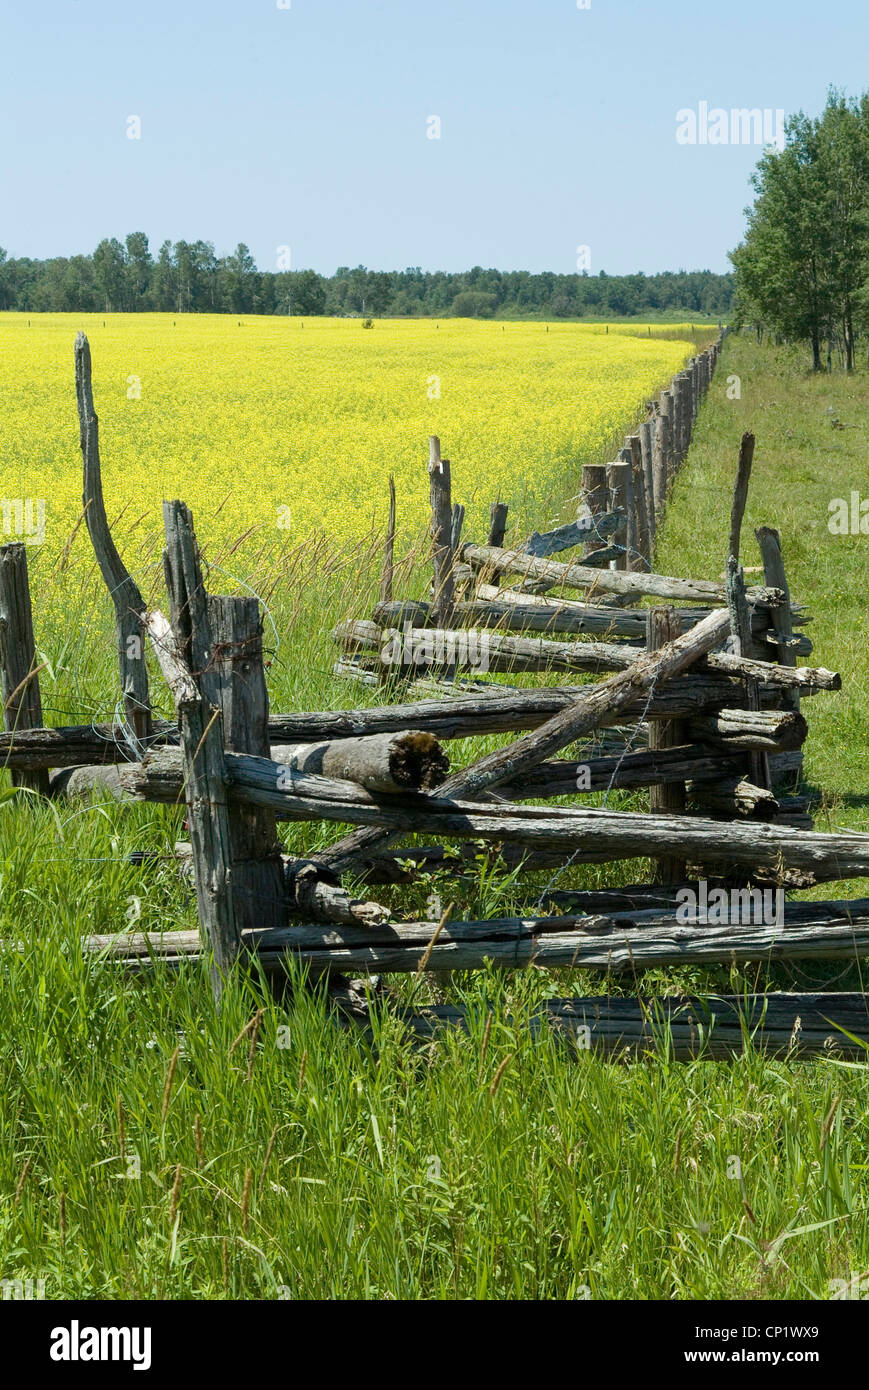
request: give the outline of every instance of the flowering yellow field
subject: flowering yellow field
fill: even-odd
[[[227,542],[254,528],[259,541],[297,541],[321,528],[344,542],[384,523],[388,473],[396,477],[399,527],[417,532],[428,520],[427,440],[435,432],[453,465],[454,497],[468,506],[467,535],[481,535],[490,500],[500,494],[529,526],[556,519],[556,506],[576,488],[580,468],[627,428],[644,398],[667,381],[693,348],[687,339],[649,337],[645,327],[467,321],[377,321],[367,331],[360,321],[216,316],[0,314],[2,454],[0,498],[46,500],[45,559],[60,552],[81,512],[81,472],[73,378],[73,340],[79,327],[87,333],[92,347],[96,409],[100,419],[106,505],[110,519],[125,511],[118,542],[126,553],[123,537],[133,525],[139,542],[160,530],[160,499],[179,496],[191,505],[203,543]],[[73,556],[88,546],[81,528]]]

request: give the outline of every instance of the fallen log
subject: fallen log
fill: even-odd
[[[95,793],[117,800],[125,799],[127,794],[121,783],[117,765],[84,765],[61,769],[50,774],[50,794],[55,797],[89,797]]]
[[[51,769],[93,764],[112,764],[132,760],[134,755],[118,726],[110,724],[19,730],[6,734],[0,733],[0,766],[27,769]],[[174,724],[155,720],[155,735],[177,745],[179,732]]]
[[[382,664],[390,668],[407,667],[416,670],[440,667],[447,663],[460,668],[505,673],[554,670],[595,673],[626,669],[636,658],[637,648],[591,641],[564,643],[512,636],[489,630],[426,628],[382,629],[374,622],[366,620],[345,620],[333,628],[333,637],[349,652],[374,652]]]
[[[576,795],[580,792],[606,791],[610,788],[627,788],[676,783],[690,780],[700,783],[725,777],[739,778],[745,767],[745,755],[737,752],[729,756],[721,751],[712,751],[704,744],[689,744],[655,750],[643,748],[633,752],[624,751],[606,756],[590,756],[584,760],[546,761],[517,781],[506,783],[499,788],[499,794],[512,801]]]
[[[595,673],[627,670],[636,660],[640,647],[627,642],[609,643],[590,641],[558,642],[543,638],[516,637],[490,630],[427,628],[423,627],[383,628],[371,620],[344,620],[333,629],[333,638],[349,652],[371,652],[384,667],[423,670],[448,664],[460,668],[504,673],[557,671]],[[822,668],[791,668],[711,651],[705,658],[704,668],[730,675],[759,679],[776,686],[840,690],[841,676]]]
[[[403,833],[432,835],[442,839],[479,839],[569,855],[578,863],[675,855],[699,864],[723,861],[782,873],[790,868],[810,871],[817,882],[869,875],[869,836],[851,832],[805,833],[765,823],[740,824],[690,816],[673,816],[611,811],[606,808],[523,806],[510,802],[486,803],[446,798],[455,775],[444,784],[442,797],[412,795],[387,797],[366,791],[354,784],[294,772],[266,759],[228,753],[224,756],[228,800],[272,809],[280,820],[324,820],[365,827],[377,832],[361,844],[363,854],[382,847],[382,840]],[[126,765],[120,769],[122,784],[139,799],[176,803],[182,792],[182,760],[178,750],[163,749],[150,754],[141,765]],[[513,758],[514,780],[531,770]],[[314,856],[317,864],[337,872],[323,853]],[[475,796],[488,789],[468,777]],[[474,774],[488,759],[468,770]]]
[[[723,603],[726,597],[723,584],[710,581],[680,579],[651,573],[600,571],[589,566],[589,557],[584,557],[582,564],[567,564],[545,559],[537,559],[522,552],[466,543],[461,548],[460,558],[474,568],[495,573],[514,573],[552,583],[560,583],[569,588],[592,589],[599,592],[629,595],[635,598],[645,595],[666,599],[696,600]]]
[[[447,698],[348,710],[304,712],[269,716],[269,734],[273,743],[316,744],[420,729],[442,740],[514,732],[536,727],[576,698],[576,687],[555,687],[518,691],[502,685],[474,686],[475,693],[463,693]],[[784,749],[800,747],[808,732],[804,717],[791,711],[767,710],[756,713],[725,706],[742,695],[739,680],[687,672],[677,684],[658,688],[647,710],[645,699],[624,710],[625,717],[668,718],[681,715],[692,716],[691,741],[703,742],[724,740],[736,746]],[[16,769],[58,769],[129,762],[131,752],[114,725],[94,725],[0,733],[0,766]],[[178,746],[177,726],[160,720],[154,733],[169,746]],[[776,690],[761,690],[767,701],[777,699]],[[705,712],[722,705],[713,716]],[[748,742],[759,737],[763,744]]]
[[[507,632],[537,631],[576,635],[592,633],[631,638],[639,642],[645,640],[645,619],[643,611],[610,607],[498,589],[490,585],[480,585],[476,599],[459,602],[454,609],[455,625],[474,625],[487,628],[498,627]],[[428,602],[408,600],[377,604],[371,617],[380,628],[403,628],[407,622],[413,627],[428,627],[432,625],[431,606]],[[710,608],[682,608],[675,610],[683,632],[708,615]],[[759,635],[767,631],[768,611],[755,606],[752,610],[752,625]],[[812,648],[807,639],[799,654],[807,655]]]
[[[665,908],[577,917],[554,916],[446,922],[417,921],[366,926],[305,924],[243,934],[242,944],[268,972],[284,970],[289,956],[317,975],[326,972],[415,973],[421,969],[432,973],[481,968],[490,963],[511,968],[527,967],[592,969],[615,973],[649,968],[789,959],[856,959],[869,954],[869,901],[786,904],[783,923],[734,921],[721,925],[685,923]],[[134,968],[159,960],[171,964],[200,957],[201,945],[197,932],[179,932],[87,937],[83,943],[86,952],[99,952],[112,962]],[[741,901],[751,894],[742,889]]]
[[[289,861],[284,857],[284,876],[287,892],[287,907],[290,914],[318,922],[354,924],[367,929],[380,925],[392,916],[389,909],[378,903],[355,898],[339,885],[324,882],[316,866],[309,862]]]
[[[548,1000],[535,1021],[537,1028],[550,1026],[579,1052],[593,1050],[604,1057],[624,1061],[659,1051],[676,1060],[726,1060],[752,1049],[801,1061],[820,1055],[864,1060],[869,1042],[869,1012],[864,994],[743,995],[703,998],[675,996],[642,999],[614,997]],[[446,1005],[403,1016],[410,1032],[421,1042],[437,1038],[445,1027],[469,1027],[469,1011],[460,1006]]]
[[[286,891],[280,898],[282,911],[291,916],[301,916],[310,921],[357,925],[369,927],[390,919],[391,910],[376,902],[356,898],[339,885],[324,881],[317,867],[310,862],[282,855],[283,878]],[[188,841],[176,842],[174,857],[178,863],[180,875],[192,883],[193,877],[192,844]],[[149,863],[147,856],[131,856],[131,862]],[[154,861],[162,861],[165,856],[155,855]]]
[[[711,670],[725,674],[741,675],[745,678],[760,680],[767,684],[771,683],[788,690],[809,688],[836,691],[842,688],[841,675],[823,668],[806,668],[786,667],[725,652],[712,652],[705,659],[705,665]],[[809,639],[803,639],[807,644]]]
[[[272,760],[298,771],[353,782],[373,791],[392,793],[410,790],[432,790],[442,783],[449,771],[449,760],[435,735],[422,731],[409,731],[375,734],[364,737],[272,746]]]

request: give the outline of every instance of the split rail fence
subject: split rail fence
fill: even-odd
[[[179,867],[195,885],[200,931],[88,937],[82,948],[132,972],[207,958],[217,995],[238,958],[251,955],[280,984],[291,956],[317,976],[528,966],[573,967],[632,978],[649,966],[803,959],[852,960],[869,952],[869,900],[789,901],[772,918],[753,910],[782,891],[869,874],[869,835],[815,832],[805,798],[779,790],[799,775],[807,729],[801,701],[842,687],[837,673],[796,663],[813,648],[801,629],[810,619],[789,593],[778,532],[757,530],[763,583],[748,587],[738,557],[754,448],[751,434],[741,442],[723,581],[677,578],[654,571],[655,542],[698,410],[720,358],[720,339],[677,375],[612,465],[584,469],[578,519],[512,549],[504,548],[508,506],[494,503],[486,545],[462,542],[463,509],[452,502],[450,464],[430,440],[432,582],[427,602],[394,599],[395,493],[392,484],[380,600],[371,617],[340,624],[338,673],[400,700],[370,708],[271,714],[267,694],[258,601],[207,593],[190,510],[180,501],[163,503],[169,615],[148,608],[114,545],[104,509],[88,340],[79,334],[75,349],[87,529],[115,609],[123,715],[114,725],[49,728],[43,724],[25,548],[0,546],[0,667],[5,733],[0,734],[0,763],[20,786],[58,797],[108,780],[125,797],[186,806],[189,841],[176,846]],[[664,1024],[674,1056],[729,1056],[746,1042],[791,1055],[858,1055],[869,1036],[869,1012],[864,994],[775,994],[734,998],[597,998],[550,1001],[540,1016],[577,1042],[623,1058],[660,1041]],[[477,921],[403,921],[380,903],[355,897],[341,882],[395,884],[443,871],[460,874],[479,859],[482,841],[491,860],[519,873],[553,872],[528,916]],[[601,890],[558,890],[558,872],[570,865],[651,859],[652,882]],[[283,854],[276,826],[284,820],[326,822],[351,828],[319,853],[301,861]],[[449,741],[498,733],[520,736],[458,771],[450,771]],[[148,638],[173,699],[175,721],[153,714],[143,642]],[[588,793],[648,787],[648,812],[582,805]],[[483,673],[564,672],[573,684],[527,687],[479,679]],[[465,1019],[460,1009],[434,1008],[407,1018],[420,1037]],[[684,920],[685,890],[726,905],[723,913]],[[579,559],[551,558],[581,546]]]

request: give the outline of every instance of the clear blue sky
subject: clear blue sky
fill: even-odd
[[[677,145],[676,112],[705,100],[712,106],[820,110],[829,83],[857,92],[869,83],[868,0],[593,0],[585,11],[572,0],[291,0],[291,9],[261,0],[2,0],[2,84],[0,88],[0,243],[14,256],[90,252],[101,237],[145,230],[155,251],[164,238],[212,240],[221,255],[245,240],[262,268],[275,268],[277,246],[291,245],[293,265],[330,273],[339,265],[457,270],[476,265],[573,272],[578,244],[591,247],[591,272],[728,267],[726,253],[740,238],[756,146]],[[141,117],[141,140],[127,139],[127,117]],[[441,140],[426,138],[427,117],[441,118]]]

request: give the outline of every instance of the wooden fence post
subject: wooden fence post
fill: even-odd
[[[211,641],[211,656],[206,682],[221,713],[225,750],[270,758],[271,749],[268,731],[269,706],[263,661],[262,629],[257,598],[251,597],[208,596],[206,609]],[[232,875],[231,886],[236,924],[240,932],[253,927],[278,927],[286,925],[287,893],[274,812],[229,804],[229,816]]]
[[[681,621],[676,610],[670,607],[654,607],[648,610],[646,646],[649,652],[656,651],[681,635]],[[684,813],[686,806],[686,789],[684,783],[671,782],[651,786],[649,796],[650,812]],[[649,749],[656,750],[677,746],[685,741],[683,723],[677,720],[649,720]],[[673,856],[656,860],[652,880],[661,884],[683,882],[686,876],[686,864],[684,859]]]
[[[684,397],[678,374],[671,383],[672,403],[672,444],[667,473],[667,485],[678,470],[680,457],[682,436],[682,414]]]
[[[431,515],[431,533],[433,541],[433,581],[432,614],[436,627],[448,628],[452,626],[455,597],[454,592],[454,556],[452,548],[452,511],[450,462],[441,458],[439,438],[431,435],[429,464]]]
[[[172,690],[178,712],[185,769],[185,790],[200,930],[204,942],[213,951],[212,984],[216,998],[220,997],[226,972],[231,968],[240,951],[240,931],[232,889],[232,840],[226,781],[223,722],[219,703],[212,698],[217,684],[213,670],[209,670],[212,655],[207,606],[191,512],[182,502],[165,502],[163,508],[165,536],[164,569],[171,605],[171,630],[156,630],[152,622],[149,626],[160,662]]]
[[[785,570],[779,532],[775,528],[761,527],[754,532],[760,548],[764,571],[764,581],[767,586],[781,589],[786,597],[783,606],[777,606],[772,609],[773,628],[779,640],[779,663],[792,667],[796,666],[796,655],[793,649],[793,631],[791,619],[791,598]],[[799,690],[785,692],[784,703],[799,712],[800,702]],[[800,774],[802,770],[803,753],[799,750]]]
[[[634,483],[634,511],[637,518],[637,544],[634,552],[627,556],[627,568],[635,573],[648,573],[652,568],[652,522],[649,516],[647,494],[648,483],[645,467],[644,445],[642,445],[642,434],[647,426],[651,427],[651,421],[647,421],[641,428],[639,435],[630,435],[631,455],[633,459]]]
[[[686,371],[677,375],[675,382],[676,414],[677,428],[677,442],[675,450],[675,472],[680,469],[688,450],[691,432],[691,406],[690,376]]]
[[[456,502],[452,504],[451,515],[451,548],[454,557],[458,552],[465,515],[465,507],[461,504]]]
[[[654,458],[656,429],[660,417],[657,415],[644,421],[640,427],[641,460],[648,538],[647,558],[651,569],[653,560],[656,536],[656,522],[654,492]]]
[[[504,543],[508,511],[508,504],[497,501],[490,506],[490,526],[487,544],[494,547],[502,548]]]
[[[42,727],[42,708],[34,638],[25,544],[14,542],[0,546],[0,699],[2,703],[4,728],[9,733]],[[49,795],[49,772],[40,770],[32,772],[12,772],[12,785],[30,789],[44,795]]]
[[[756,656],[767,659],[768,653],[758,649],[752,634],[750,614],[746,597],[743,571],[739,564],[739,556],[742,525],[747,502],[755,441],[753,434],[746,432],[742,437],[731,510],[731,521],[726,570],[726,586],[727,602],[731,617],[731,635],[738,655],[752,658]],[[767,757],[764,752],[752,752],[749,756],[750,777],[753,784],[763,788],[770,788],[770,777]],[[760,710],[759,682],[748,677],[745,681],[746,693],[746,709]]]
[[[608,510],[620,510],[626,513],[626,528],[624,538],[624,552],[616,557],[614,564],[616,570],[624,571],[630,568],[630,559],[637,554],[637,534],[633,487],[633,464],[631,449],[621,449],[618,461],[608,464],[606,470],[609,504]]]
[[[581,489],[582,489],[582,504],[590,516],[598,516],[604,514],[607,510],[608,493],[606,467],[599,465],[584,465],[582,471]],[[582,553],[584,557],[603,548],[607,544],[604,540],[597,538],[585,543]]]
[[[668,480],[671,474],[674,444],[673,427],[675,416],[675,400],[672,392],[666,391],[661,395],[660,413],[657,417],[653,457],[653,498],[656,532],[663,522],[666,503]]]
[[[115,608],[120,676],[126,719],[134,744],[131,753],[141,755],[153,731],[145,651],[143,622],[146,610],[144,599],[121,559],[110,532],[103,497],[97,416],[95,412],[92,392],[90,348],[86,336],[80,332],[76,337],[74,350],[77,403],[80,425],[80,441],[83,459],[83,501],[85,520],[101,573]]]

